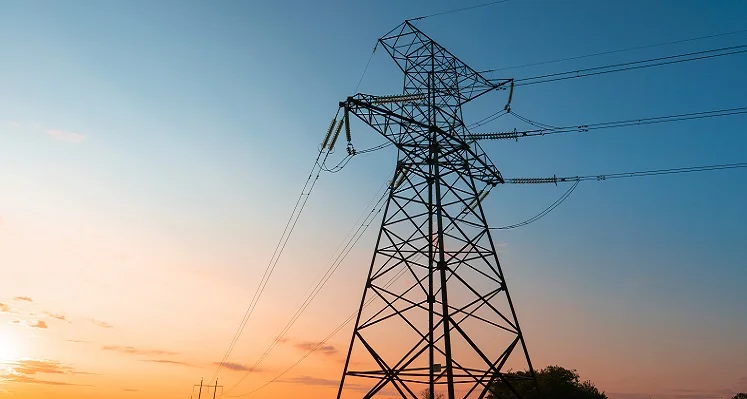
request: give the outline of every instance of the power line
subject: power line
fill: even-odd
[[[300,216],[321,173],[321,169],[316,170],[325,148],[321,148],[319,152],[309,175],[294,206],[291,216],[286,224],[280,239],[266,268],[258,286],[237,330],[233,337],[229,346],[221,361],[218,365],[211,380],[215,379],[226,362],[239,339],[261,296],[283,252]],[[327,151],[324,160],[330,155]]]
[[[376,151],[393,145],[393,142],[386,142],[373,147],[358,151],[351,152],[343,158],[334,166],[330,168],[323,164],[321,166],[324,171],[332,173],[338,173],[351,161],[354,156],[368,153]]]
[[[658,175],[686,173],[719,170],[728,169],[743,168],[747,167],[747,163],[738,163],[734,164],[727,164],[679,168],[632,172],[601,175],[578,176],[574,177],[526,179],[506,179],[506,183],[525,184],[535,184],[565,182],[573,182],[573,185],[558,199],[538,214],[522,222],[506,226],[490,228],[493,230],[507,230],[527,225],[540,219],[550,213],[567,199],[576,188],[581,181],[588,180],[595,180],[600,181],[619,178],[640,177]]]
[[[439,12],[406,20],[407,21],[416,21],[437,16],[456,13],[469,10],[485,7],[502,3],[510,1],[511,0],[500,0],[487,3],[471,6]]]
[[[651,48],[688,42],[743,33],[747,32],[747,29],[740,30],[703,36],[655,44],[638,46],[606,51],[590,54],[570,57],[548,61],[524,64],[487,70],[482,72],[487,73],[506,70],[557,63],[567,61],[581,59],[610,54],[635,50]]]
[[[533,184],[567,182],[573,182],[572,186],[558,199],[540,213],[523,222],[490,229],[497,230],[511,229],[529,224],[542,218],[555,209],[569,197],[581,181],[590,180],[605,180],[619,178],[683,173],[740,168],[747,168],[747,162],[739,163],[677,168],[599,175],[593,175],[569,177],[535,178],[513,178],[505,179],[506,183],[515,184]],[[251,395],[278,380],[298,365],[351,322],[358,312],[352,314],[321,341],[290,366],[273,378],[257,388],[244,394],[226,396],[233,397],[242,397]],[[387,288],[406,272],[404,268],[386,284]],[[364,307],[371,303],[369,301]]]
[[[322,170],[325,170],[324,165],[331,152],[332,146],[330,144],[330,151],[327,151],[321,163],[319,161],[325,150],[324,145],[320,149],[310,173],[303,187],[289,219],[286,225],[279,241],[265,271],[256,291],[228,348],[217,368],[212,379],[216,378],[218,374],[226,362],[237,342],[265,288],[289,239],[315,185]],[[372,52],[363,71],[354,91],[357,91],[369,67],[378,45],[378,42]],[[387,146],[391,143],[368,149],[361,152],[362,153],[371,152]],[[311,178],[317,167],[320,167],[312,182]],[[306,196],[297,214],[295,214],[303,197]],[[346,165],[349,159],[343,165],[338,165],[340,169]],[[340,110],[339,107],[334,119],[339,115]],[[332,129],[330,125],[330,131],[325,139],[325,143]],[[309,192],[305,193],[307,187]]]
[[[609,65],[556,73],[542,75],[514,80],[514,86],[524,86],[565,80],[611,73],[679,63],[699,60],[744,53],[747,52],[747,45],[734,46],[700,51],[669,56]],[[516,116],[516,114],[504,109],[496,112],[468,126],[469,130],[489,123],[504,115],[511,113]],[[547,125],[539,127],[556,129],[555,127]],[[496,138],[517,138],[516,137],[498,137]]]
[[[506,109],[502,109],[469,125],[465,126],[469,129],[472,129],[489,123],[509,113]]]
[[[490,133],[475,133],[468,136],[473,140],[478,140],[517,139],[525,137],[542,136],[554,134],[573,132],[586,132],[591,130],[615,128],[647,125],[692,120],[747,114],[747,107],[737,107],[724,109],[678,114],[672,115],[614,121],[603,122],[581,125],[564,126],[560,127],[543,124],[524,117],[513,112],[511,114],[524,122],[540,128],[531,130]]]
[[[357,316],[357,312],[352,314],[321,341],[315,346],[307,351],[302,357],[275,377],[259,387],[249,392],[238,395],[226,395],[230,397],[241,397],[248,396],[258,391],[275,382],[298,365],[314,352],[320,348],[330,339],[340,331]],[[407,269],[403,269],[393,276],[384,286],[385,289],[389,287],[393,284],[403,275],[407,272]],[[445,228],[445,232],[448,232],[452,230],[456,227],[455,221],[451,221]],[[375,298],[370,298],[363,306],[364,310],[372,303]],[[418,286],[419,282],[415,282],[405,293],[406,293]],[[413,261],[423,257],[421,253],[413,259]],[[462,214],[468,211],[468,209],[462,210]],[[228,392],[235,388],[236,383]]]
[[[356,229],[354,225],[348,233],[345,240],[339,245],[335,253],[339,253],[331,259],[330,265],[310,292],[308,290],[306,297],[301,305],[269,346],[251,368],[245,372],[239,380],[229,390],[229,392],[245,380],[250,373],[255,370],[287,333],[305,311],[334,273],[339,267],[363,235],[383,207],[382,202],[386,197],[387,192],[381,193],[382,190],[387,188],[388,184],[385,184],[376,194],[377,200],[370,212],[364,213],[363,219]]]
[[[551,212],[567,199],[576,188],[580,182],[577,180],[564,194],[549,206],[542,211],[538,214],[522,222],[510,225],[499,227],[489,228],[495,230],[507,230],[516,228],[524,226],[534,222],[540,219],[545,216]]]
[[[731,169],[747,168],[747,162],[734,163],[710,165],[663,169],[605,174],[601,174],[580,176],[533,178],[506,178],[504,183],[513,184],[553,184],[570,182],[589,181],[601,181],[614,179],[663,175],[678,174]]]
[[[394,144],[391,142],[386,142],[373,147],[358,151],[356,151],[356,154],[362,154],[379,150],[390,146]]]
[[[357,316],[357,311],[353,313],[324,338],[323,340],[317,343],[317,345],[310,349],[295,362],[272,379],[255,389],[246,393],[237,395],[226,395],[229,397],[241,397],[248,396],[264,388],[280,379],[284,375],[300,364],[304,360],[314,352],[320,348],[334,336],[338,333]],[[401,270],[387,282],[385,286],[387,288],[399,279],[407,270]],[[370,299],[364,306],[365,309],[372,301],[374,299]]]
[[[566,200],[576,188],[581,181],[593,180],[600,181],[612,179],[649,176],[687,173],[730,169],[743,168],[747,168],[747,163],[736,163],[732,164],[726,164],[666,169],[632,172],[598,175],[578,176],[572,177],[532,178],[506,179],[506,183],[521,184],[545,184],[563,182],[573,182],[573,185],[558,199],[538,214],[522,222],[510,225],[500,227],[490,228],[492,230],[507,230],[527,225],[540,219],[550,213]]]
[[[345,327],[349,323],[354,319],[357,313],[354,313],[349,317],[326,337],[315,346],[309,350],[300,358],[298,360],[275,377],[264,384],[253,390],[243,394],[237,395],[226,395],[229,397],[241,397],[248,396],[266,387],[279,379],[294,368],[314,352],[320,348],[330,339]]]
[[[355,94],[358,90],[369,67],[376,50],[378,46],[378,41],[377,43],[374,47],[372,52],[358,81],[358,82],[353,91]]]
[[[563,72],[548,74],[532,77],[517,79],[515,81],[515,86],[524,86],[578,78],[598,75],[616,72],[660,66],[732,55],[739,54],[747,52],[747,45],[739,45],[727,47],[700,51],[642,60],[608,65]]]
[[[352,154],[348,154],[343,158],[334,166],[330,168],[323,164],[319,166],[325,171],[331,173],[337,173],[341,171],[350,161],[353,157],[353,155]]]

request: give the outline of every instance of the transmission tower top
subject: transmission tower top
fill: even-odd
[[[504,88],[511,83],[513,79],[500,79],[494,80],[488,79],[462,61],[413,25],[411,21],[407,20],[380,38],[379,42],[387,51],[405,75],[405,81],[404,90],[406,94],[426,94],[430,88],[432,94],[440,100],[436,105],[452,111],[449,115],[452,119],[458,107],[493,90]],[[429,76],[432,81],[428,82]]]
[[[417,28],[410,21],[405,21],[379,39],[379,43],[384,47],[405,75],[404,85],[402,94],[380,96],[358,93],[339,104],[345,109],[347,121],[350,111],[389,140],[401,150],[410,153],[413,148],[420,149],[411,153],[414,161],[431,162],[431,146],[438,146],[436,150],[446,155],[464,151],[470,160],[473,177],[487,184],[494,185],[505,182],[500,173],[477,143],[470,139],[463,120],[462,105],[492,91],[513,87],[513,79],[488,79],[469,66]],[[434,133],[440,138],[434,141],[431,137]]]

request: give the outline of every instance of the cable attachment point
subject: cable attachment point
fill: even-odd
[[[514,90],[514,79],[511,79],[511,81],[509,95],[507,103],[504,108],[504,109],[507,113],[511,113],[511,109],[510,105],[511,103]]]
[[[350,123],[349,115],[349,111],[346,107],[344,115],[346,138],[348,143],[350,143],[352,138],[351,136]]]
[[[477,196],[473,199],[468,207],[470,210],[474,211],[479,204],[487,197],[490,192],[489,190],[484,189],[479,192]]]
[[[346,149],[349,156],[355,156],[357,153],[352,143],[352,139],[350,125],[349,109],[345,108],[344,116],[343,118],[345,127],[345,131],[347,143]]]
[[[395,174],[390,184],[390,188],[395,191],[405,180],[407,176],[409,169],[403,164],[398,162],[398,166],[395,172]]]

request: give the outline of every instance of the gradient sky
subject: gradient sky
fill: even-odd
[[[315,157],[318,145],[339,101],[352,94],[377,38],[404,20],[481,2],[394,1],[334,2],[3,1],[0,10],[0,398],[186,398],[202,377],[210,379],[249,303]],[[504,269],[535,366],[556,364],[575,369],[615,399],[720,397],[747,388],[747,212],[747,170],[581,183],[570,199],[547,217],[529,226],[496,234]],[[747,29],[747,3],[738,1],[515,1],[423,20],[417,26],[477,70],[507,67]],[[722,118],[486,144],[488,152],[505,177],[593,174],[747,161],[745,116]],[[511,106],[516,113],[549,124],[568,125],[747,106],[747,55],[519,88]],[[346,233],[393,170],[396,154],[391,148],[355,158],[340,174],[323,174],[261,300],[218,381],[228,389],[259,356],[290,317]],[[283,341],[232,394],[246,393],[278,375],[356,310],[374,244],[374,225]],[[249,398],[330,397],[340,374],[350,326],[289,373]],[[494,77],[518,78],[618,62],[747,43],[747,31],[703,40],[495,72]],[[484,202],[495,226],[523,221],[554,201],[567,187],[501,186]],[[364,93],[397,94],[402,80],[390,58],[377,51],[359,89]],[[506,97],[498,95],[477,101],[464,112],[472,121],[503,107]],[[353,141],[359,149],[382,142],[372,130],[353,124]],[[496,130],[526,127],[508,116],[489,128]]]

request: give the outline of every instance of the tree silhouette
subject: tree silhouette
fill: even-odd
[[[747,399],[747,393],[739,393],[735,395],[730,399]]]
[[[427,388],[422,391],[421,390],[420,397],[422,399],[431,399],[430,394],[430,390],[431,389]],[[444,394],[440,392],[435,392],[433,398],[434,399],[444,399]]]
[[[523,399],[607,399],[606,395],[598,389],[589,381],[581,381],[579,375],[576,371],[557,366],[549,366],[536,373],[537,385],[531,380],[531,375],[528,371],[510,372],[504,375],[505,380],[493,384],[488,395],[488,399],[515,399],[516,395],[511,388],[515,390]],[[536,390],[539,385],[539,392]]]

